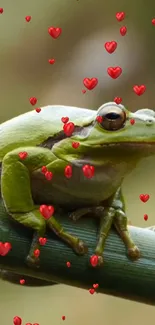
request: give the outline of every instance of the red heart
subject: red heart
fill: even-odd
[[[92,255],[90,258],[90,262],[93,267],[96,267],[98,264],[98,256],[96,255]]]
[[[24,160],[28,155],[28,153],[26,152],[21,152],[17,155],[19,155],[20,159]]]
[[[72,142],[72,146],[75,150],[76,149],[80,146],[80,143],[78,142]]]
[[[10,243],[9,242],[5,242],[5,243],[0,242],[0,255],[2,256],[6,256],[8,254],[12,247]]]
[[[45,173],[45,177],[48,181],[52,180],[53,176],[53,173],[49,171],[46,171]]]
[[[95,283],[97,284],[93,284],[93,288],[96,289],[99,287],[99,284]]]
[[[85,88],[84,90],[83,88],[82,93],[85,94],[86,92]]]
[[[111,54],[112,53],[116,50],[117,46],[117,42],[113,41],[109,42],[106,42],[105,44],[105,48],[107,51],[107,52]]]
[[[125,12],[117,12],[116,14],[116,18],[119,22],[120,21],[124,20],[125,16]]]
[[[120,97],[116,97],[115,96],[114,101],[116,104],[120,104],[122,102],[122,98]]]
[[[41,111],[41,108],[37,108],[34,110],[38,113],[42,112]]]
[[[25,19],[27,22],[30,22],[31,18],[31,16],[26,16]]]
[[[62,29],[58,27],[57,28],[52,26],[52,27],[49,28],[48,31],[51,36],[55,39],[59,37],[62,32]]]
[[[2,9],[4,8],[0,8],[0,14],[2,14],[4,10]]]
[[[126,26],[122,26],[120,29],[120,34],[123,36],[125,36],[127,32],[127,30]]]
[[[84,78],[83,83],[85,87],[89,90],[90,90],[94,89],[97,85],[98,83],[98,79],[96,78]]]
[[[108,73],[110,77],[112,77],[114,79],[118,78],[121,74],[122,72],[122,68],[120,67],[109,67],[107,70]]]
[[[45,219],[47,220],[53,215],[54,211],[54,207],[53,206],[41,205],[40,208],[40,212]]]
[[[55,59],[50,59],[47,61],[51,64],[54,64],[55,63]]]
[[[71,136],[74,131],[75,126],[74,123],[70,122],[69,122],[65,124],[64,124],[63,128],[64,132],[66,135],[67,136]]]
[[[20,284],[23,285],[25,284],[25,279],[20,279]]]
[[[42,246],[46,244],[47,240],[45,237],[40,237],[39,240],[40,245],[42,245]]]
[[[37,102],[37,98],[35,97],[31,97],[29,100],[32,106],[33,105],[34,106]]]
[[[92,289],[89,289],[90,294],[94,294],[95,293],[95,289],[91,288]]]
[[[69,121],[69,117],[63,117],[62,116],[61,121],[65,124]]]
[[[21,325],[22,324],[22,320],[19,316],[15,316],[13,319],[13,324],[16,325]]]
[[[146,202],[148,201],[150,197],[149,194],[142,194],[139,196],[141,201],[145,203]]]
[[[136,85],[133,87],[134,92],[139,96],[143,94],[145,92],[146,88],[146,86],[144,85],[138,85],[140,86]]]

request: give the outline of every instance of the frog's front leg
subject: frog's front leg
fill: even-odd
[[[128,252],[128,256],[132,259],[137,259],[140,257],[140,253],[139,249],[134,242],[131,237],[128,228],[128,224],[132,224],[131,223],[128,219],[125,213],[125,205],[122,193],[120,188],[119,188],[113,198],[112,205],[115,209],[116,213],[115,212],[114,225],[116,229],[123,241],[126,247]]]
[[[27,263],[31,266],[39,266],[39,259],[35,257],[34,252],[35,250],[40,248],[39,237],[44,237],[46,229],[46,222],[39,210],[39,207],[34,205],[32,197],[30,182],[30,173],[41,168],[43,165],[49,167],[54,164],[57,159],[50,150],[43,148],[31,147],[26,148],[19,148],[7,153],[2,162],[1,187],[2,196],[7,210],[14,220],[27,227],[29,227],[34,230],[34,236],[29,253],[27,257]],[[70,245],[76,252],[80,254],[84,254],[86,250],[84,243],[77,238],[65,232],[61,226],[56,220],[53,215],[48,221],[49,225],[56,234]],[[24,151],[28,154],[26,158],[22,160],[19,156],[19,153]],[[59,164],[56,162],[56,169]],[[51,202],[52,204],[52,197]]]

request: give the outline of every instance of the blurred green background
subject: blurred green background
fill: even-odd
[[[4,12],[0,17],[0,99],[1,103],[0,110],[0,123],[17,115],[33,109],[29,102],[29,98],[34,96],[38,98],[37,107],[56,104],[70,105],[95,109],[107,101],[112,101],[115,96],[123,97],[123,103],[131,110],[147,107],[154,109],[155,103],[154,99],[155,87],[154,77],[155,73],[155,26],[150,22],[155,16],[155,2],[151,0],[124,1],[118,0],[110,0],[106,1],[100,0],[30,0],[25,1],[17,0],[1,0],[0,6],[4,8]],[[23,325],[27,322],[33,323],[37,322],[41,325],[62,324],[61,316],[66,315],[65,325],[76,325],[83,324],[87,325],[102,324],[110,325],[115,324],[122,325],[154,323],[155,311],[153,307],[127,301],[120,299],[98,294],[92,296],[87,291],[66,286],[60,285],[42,288],[28,288],[0,282],[0,307],[1,313],[0,324],[10,325],[14,316],[18,315],[23,318]],[[150,158],[144,161],[125,181],[123,186],[127,204],[128,216],[135,225],[143,227],[155,224],[154,208],[155,192],[155,184],[154,159]],[[81,92],[84,87],[82,82],[84,77],[96,77],[100,80],[98,85],[93,91]],[[107,67],[120,65],[124,71],[121,77],[116,80],[111,79],[107,74]],[[116,40],[119,44],[116,52],[111,55],[104,50],[104,42]],[[62,35],[55,41],[48,33],[49,26],[62,27]],[[146,92],[140,98],[132,90],[133,84],[145,84],[147,88]],[[150,193],[150,200],[145,205],[138,199],[141,193]],[[115,14],[119,11],[125,11],[126,19],[122,22],[116,21]],[[119,32],[119,28],[125,24],[128,29],[126,36],[122,37]],[[55,58],[56,62],[53,66],[47,62],[51,58]],[[25,20],[26,15],[31,15],[32,19],[28,24]],[[148,221],[144,221],[143,216],[146,212],[149,216]]]

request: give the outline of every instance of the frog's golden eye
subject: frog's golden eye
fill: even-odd
[[[111,105],[103,105],[103,109],[102,106],[99,110],[97,118],[96,118],[99,124],[106,130],[113,131],[121,129],[124,125],[126,120],[126,116],[125,112],[122,107],[120,107],[117,105],[113,105],[109,104]]]

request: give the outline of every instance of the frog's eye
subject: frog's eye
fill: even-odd
[[[123,107],[122,105],[120,106],[113,104],[114,105],[110,104],[111,105],[104,105],[99,109],[97,119],[98,123],[105,129],[111,131],[119,130],[119,129],[123,127],[126,120],[126,116],[125,112],[122,107]]]

